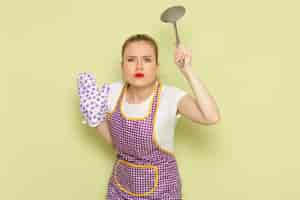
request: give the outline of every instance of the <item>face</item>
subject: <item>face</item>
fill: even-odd
[[[137,42],[132,42],[127,45],[124,51],[122,67],[122,71],[123,79],[131,85],[138,87],[146,86],[152,84],[156,79],[159,65],[156,62],[155,51],[153,46],[149,43],[145,41],[135,41]]]

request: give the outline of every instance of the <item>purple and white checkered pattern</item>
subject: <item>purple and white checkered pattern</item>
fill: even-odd
[[[109,84],[105,83],[99,88],[97,86],[95,75],[91,73],[87,72],[83,72],[78,74],[77,79],[77,88],[78,94],[80,98],[80,110],[84,117],[84,123],[86,123],[91,127],[95,127],[101,122],[105,120],[106,114],[108,110],[108,97],[109,91],[110,89]]]
[[[154,141],[153,135],[154,133],[153,128],[156,111],[159,105],[159,98],[161,86],[159,82],[155,91],[150,115],[145,117],[144,119],[130,119],[122,115],[120,108],[121,101],[124,94],[125,85],[118,100],[116,110],[112,113],[109,121],[111,129],[112,140],[118,152],[117,157],[109,183],[106,199],[109,200],[161,200],[181,200],[181,181],[176,160],[173,155],[163,152]]]
[[[119,163],[116,168],[115,175],[116,173],[115,179],[116,183],[118,183],[124,187],[126,191],[134,191],[135,193],[142,194],[147,192],[151,190],[154,186],[155,182],[155,178],[157,178],[157,173],[155,169],[151,168],[138,168],[134,166],[129,166],[120,162]]]

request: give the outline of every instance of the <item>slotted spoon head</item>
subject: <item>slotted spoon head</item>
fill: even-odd
[[[161,18],[161,21],[168,23],[174,23],[179,19],[185,14],[185,8],[182,6],[172,6],[174,7],[170,7],[164,11],[161,15],[160,20]]]

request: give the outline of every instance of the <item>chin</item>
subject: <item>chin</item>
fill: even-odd
[[[150,80],[146,80],[142,78],[138,78],[140,79],[136,79],[128,81],[129,83],[130,84],[137,87],[142,87],[147,86],[153,83],[154,82]]]

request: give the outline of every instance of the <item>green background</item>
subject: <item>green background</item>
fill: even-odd
[[[92,0],[40,1],[36,0],[18,1],[13,0],[0,3],[0,96],[0,135],[1,158],[0,171],[0,199],[6,200],[35,199],[51,200],[55,199],[74,200],[87,199],[91,200],[104,199],[114,157],[114,152],[93,129],[82,124],[76,87],[76,73],[84,71],[91,71],[95,73],[99,83],[116,81],[121,78],[120,64],[121,45],[128,36],[138,33],[146,33],[153,36],[157,41],[160,49],[160,76],[163,82],[193,92],[173,62],[173,54],[175,37],[172,25],[162,23],[159,19],[161,12],[169,6],[182,5],[186,7],[186,14],[178,23],[179,33],[184,45],[192,49],[194,70],[216,99],[221,113],[221,122],[216,125],[208,126],[197,124],[183,118],[179,119],[176,131],[176,153],[182,178],[184,199],[231,200],[287,200],[300,199],[299,186],[300,182],[299,135],[299,57],[299,5],[294,1],[269,1],[265,0],[239,1],[233,0],[191,1],[144,1],[140,0],[120,1],[115,0],[107,1]]]

